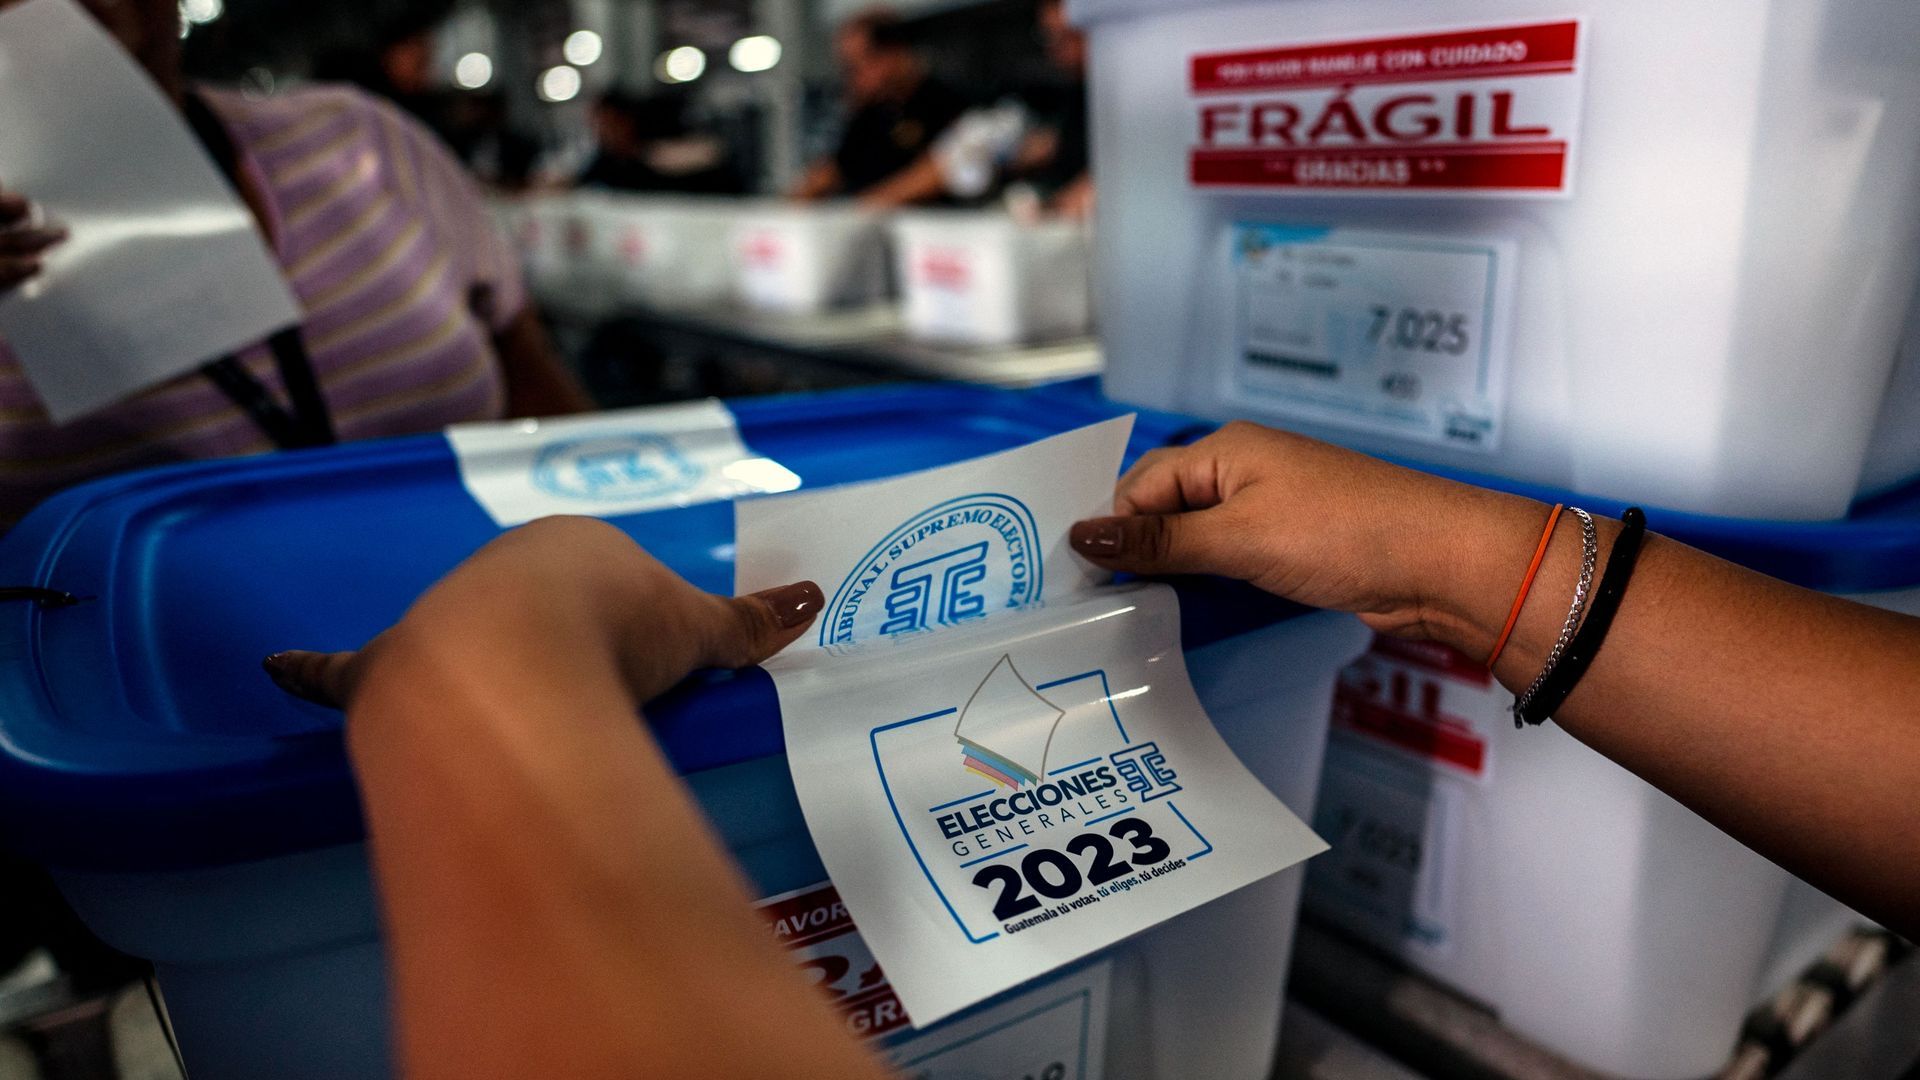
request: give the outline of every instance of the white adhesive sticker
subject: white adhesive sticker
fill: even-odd
[[[1505,723],[1513,698],[1480,664],[1444,646],[1383,638],[1342,672],[1335,694],[1331,738],[1313,825],[1333,844],[1330,855],[1315,862],[1308,876],[1308,903],[1334,920],[1376,940],[1436,958],[1450,953],[1458,936],[1462,856],[1468,833],[1468,815],[1481,805],[1479,792],[1492,776],[1495,725]]]
[[[890,1062],[912,1080],[1101,1080],[1103,1074],[1111,964],[1100,962],[1043,983],[1020,995],[922,1033],[907,1035],[908,1021],[901,1003],[829,881],[762,900],[757,906],[774,939],[832,1000],[855,1038],[879,1040]]]
[[[1490,453],[1499,447],[1506,392],[1508,343],[1517,247],[1511,240],[1491,237],[1436,237],[1269,224],[1241,224],[1231,233],[1237,306],[1235,356],[1227,392],[1234,399],[1255,402],[1306,421]]]
[[[20,288],[0,291],[0,330],[54,422],[62,423],[246,346],[300,320],[300,310],[248,211],[154,82],[88,13],[70,0],[29,0],[0,13],[0,183],[33,201],[48,221],[66,226],[71,236],[47,252],[43,273]]]
[[[790,491],[799,486],[799,478],[777,462],[752,452],[743,444],[732,414],[719,402],[710,400],[554,419],[459,425],[446,429],[465,488],[503,528],[559,513],[609,517],[734,498],[747,494]]]
[[[1071,595],[1108,579],[1104,572],[1075,556],[1066,540],[1072,522],[1110,512],[1116,475],[1132,426],[1132,417],[1123,417],[955,466],[823,491],[741,503],[736,514],[736,594],[744,594],[811,578],[827,592],[828,604],[813,633],[792,649],[845,645],[961,623],[1042,600]]]
[[[1109,422],[1020,450],[888,482],[738,504],[739,591],[811,577],[830,595],[818,635],[767,663],[779,695],[790,765],[812,837],[833,880],[915,1025],[926,1025],[1322,851],[1326,846],[1239,762],[1205,716],[1186,674],[1176,594],[1161,584],[1100,587],[1102,576],[1064,546],[1070,521],[1106,510],[1128,427]]]

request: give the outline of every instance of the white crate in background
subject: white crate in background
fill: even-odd
[[[743,200],[714,197],[609,193],[592,204],[590,252],[595,273],[603,280],[609,297],[617,303],[633,303],[666,309],[714,306],[732,298],[733,270],[729,251],[732,228],[742,208],[751,204]]]
[[[1006,213],[987,211],[927,210],[900,213],[892,221],[896,277],[901,284],[903,313],[909,334],[936,343],[993,346],[1057,339],[1084,334],[1090,327],[1089,238],[1084,224],[1059,218],[1024,224]]]
[[[731,246],[737,297],[749,307],[777,313],[810,314],[837,307],[856,307],[886,300],[889,289],[885,225],[882,216],[846,205],[762,204],[743,212],[732,231]]]
[[[1095,274],[1110,397],[1220,417],[1251,416],[1380,453],[1690,511],[1769,519],[1840,517],[1863,483],[1896,484],[1920,472],[1920,449],[1872,439],[1920,260],[1920,5],[1894,0],[1619,0],[1584,11],[1550,0],[1416,6],[1382,0],[1071,0],[1071,15],[1090,32],[1093,145],[1103,227]]]

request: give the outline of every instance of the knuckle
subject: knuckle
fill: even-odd
[[[1165,516],[1151,516],[1139,519],[1142,523],[1139,539],[1139,553],[1144,560],[1155,563],[1163,562],[1172,554],[1174,541],[1172,519]]]
[[[711,622],[710,654],[713,663],[720,666],[737,667],[752,662],[764,641],[771,637],[774,629],[772,614],[765,604],[751,597],[728,599],[714,596],[713,601],[722,609]]]

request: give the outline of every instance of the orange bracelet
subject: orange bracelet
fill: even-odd
[[[1555,504],[1551,511],[1516,598],[1504,625],[1485,664],[1486,670],[1491,672],[1510,638],[1542,563],[1559,518],[1564,510],[1564,504]]]

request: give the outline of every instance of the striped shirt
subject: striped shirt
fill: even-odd
[[[491,340],[526,304],[518,272],[474,185],[448,151],[420,125],[386,102],[350,88],[321,85],[262,100],[212,89],[200,92],[232,136],[241,168],[264,201],[265,232],[304,312],[303,337],[341,440],[436,430],[451,422],[498,418],[504,410],[503,382]],[[167,462],[260,452],[273,448],[263,432],[206,378],[192,373],[60,426],[53,426],[5,341],[0,341],[0,530],[57,490],[97,476]],[[240,352],[241,363],[285,401],[284,390],[264,341]]]

